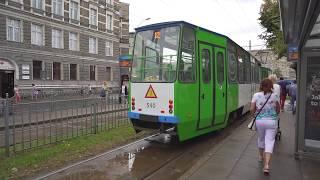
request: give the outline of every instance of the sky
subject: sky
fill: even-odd
[[[251,39],[252,49],[260,49],[265,48],[265,42],[257,37],[262,33],[263,29],[258,21],[260,8],[263,0],[119,0],[122,2],[129,3],[130,7],[129,12],[130,32],[134,32],[134,28],[150,24],[169,21],[178,21],[182,20],[207,29],[218,33],[226,35],[248,51],[249,41]]]

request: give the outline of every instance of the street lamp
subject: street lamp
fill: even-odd
[[[152,18],[147,17],[149,18],[146,18],[140,21],[140,23],[136,26],[138,27],[144,22],[150,20]]]

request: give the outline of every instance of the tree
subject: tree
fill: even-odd
[[[277,69],[274,69],[273,73],[276,74],[277,77],[280,78],[278,77],[283,77],[282,72],[279,68],[275,68]]]
[[[272,49],[278,56],[278,58],[279,58],[286,55],[287,46],[286,45],[284,41],[282,32],[280,30],[280,20],[279,5],[277,1],[278,0],[264,0],[264,2],[261,6],[260,11],[259,23],[265,28],[265,31],[261,34],[259,36],[260,39],[266,40],[267,46],[267,47]]]

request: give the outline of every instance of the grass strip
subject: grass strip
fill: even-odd
[[[135,138],[135,132],[131,126],[125,125],[105,132],[101,132],[97,134],[92,134],[62,141],[58,143],[45,146],[16,154],[10,157],[5,157],[3,148],[0,149],[0,179],[18,178],[18,179],[22,178],[26,176],[30,176],[40,171],[49,171],[66,165],[92,156],[103,152],[111,148],[116,145],[122,144],[130,140]]]

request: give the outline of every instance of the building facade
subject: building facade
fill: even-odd
[[[127,84],[129,80],[129,78],[131,63],[129,53],[129,4],[120,2],[120,26],[119,24],[120,30],[120,45],[119,43],[120,49],[119,63],[120,69],[120,81],[121,85],[123,84]]]
[[[119,0],[0,0],[0,58],[2,62],[8,62],[14,70],[14,74],[15,84],[19,85],[21,89],[30,89],[32,82],[41,88],[79,88],[85,86],[100,87],[104,81],[107,81],[109,86],[114,87],[119,86],[120,71],[119,66],[118,57],[120,53],[120,35],[123,33],[120,30],[120,4]]]
[[[280,70],[281,73],[284,78],[289,79],[295,79],[296,77],[296,73],[294,69],[290,68],[290,67],[292,63],[287,61],[287,59],[286,57],[278,58],[276,54],[271,50],[267,49],[263,49],[265,50],[254,50],[250,51],[252,55],[256,58],[261,62],[262,66],[269,68],[274,72],[276,69]]]

